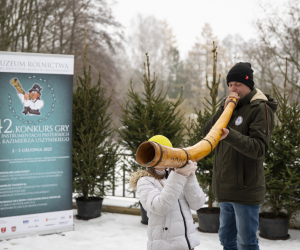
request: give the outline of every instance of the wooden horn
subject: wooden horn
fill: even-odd
[[[159,144],[155,142],[149,141],[143,142],[138,148],[136,152],[136,162],[143,167],[154,167],[179,168],[185,166],[189,160],[197,162],[213,151],[216,146],[220,140],[221,136],[223,133],[222,129],[227,127],[229,121],[232,115],[234,109],[236,105],[236,100],[234,97],[228,104],[226,108],[215,124],[205,138],[193,146],[185,148],[173,148]]]

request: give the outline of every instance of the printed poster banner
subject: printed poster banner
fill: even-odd
[[[63,217],[67,217],[72,211],[72,104],[74,57],[61,55],[0,52],[0,226],[1,230],[0,237],[4,235],[33,229],[23,225],[24,215],[49,214],[60,211],[69,211]],[[48,224],[39,219],[31,225],[30,220],[24,220],[28,225],[40,228]],[[58,218],[56,223],[47,223],[54,227],[60,227]],[[72,224],[68,217],[68,223]]]

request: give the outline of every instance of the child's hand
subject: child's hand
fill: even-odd
[[[197,169],[197,163],[195,162],[191,162],[193,161],[189,160],[187,165],[185,167],[181,168],[177,168],[176,167],[175,172],[184,176],[187,177],[192,174],[195,174],[195,170]]]
[[[197,168],[197,162],[193,162],[191,161],[194,165],[195,166],[194,170],[191,171],[191,175],[194,175]]]

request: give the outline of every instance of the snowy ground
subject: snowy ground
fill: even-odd
[[[106,213],[102,213],[101,217],[87,221],[82,221],[74,219],[75,231],[67,232],[63,233],[64,236],[53,234],[55,235],[41,236],[28,236],[25,238],[16,239],[0,242],[0,249],[17,250],[33,250],[37,249],[50,250],[105,250],[115,250],[119,249],[126,250],[137,250],[146,249],[147,235],[147,226],[140,223],[140,216]],[[300,230],[290,230],[291,239],[284,241],[271,241],[263,239],[259,237],[260,247],[261,250],[299,250],[300,246]],[[217,234],[201,233],[197,231],[199,237],[202,244],[194,249],[213,250],[221,250],[222,248],[219,242]],[[74,215],[78,212],[74,209]]]
[[[74,217],[75,231],[65,232],[61,235],[56,234],[44,236],[35,235],[24,238],[14,239],[0,242],[0,250],[62,250],[116,250],[120,249],[125,250],[137,250],[146,249],[147,235],[147,226],[142,224],[140,216],[117,214],[102,212],[101,217],[87,221],[78,220]],[[264,239],[258,236],[261,250],[300,250],[300,230],[288,230],[291,238],[285,241],[272,241]],[[194,249],[199,250],[222,250],[222,246],[219,244],[218,235],[216,234],[200,233],[197,229],[197,233],[202,244]],[[138,199],[129,198],[108,197],[104,199],[104,205],[115,205],[128,206],[133,203]],[[73,212],[75,216],[77,212],[75,208]],[[196,222],[196,227],[198,226]]]

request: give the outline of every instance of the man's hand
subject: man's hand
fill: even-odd
[[[226,138],[229,133],[229,130],[225,128],[222,129],[223,133],[220,140],[222,140]]]
[[[224,109],[225,109],[230,101],[231,100],[234,98],[236,99],[236,106],[240,98],[238,94],[235,92],[231,92],[225,101]]]
[[[29,100],[29,96],[28,93],[25,93],[24,96],[25,100]]]

